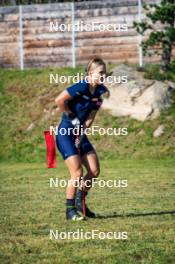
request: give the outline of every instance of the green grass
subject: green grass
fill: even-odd
[[[0,136],[2,140],[0,147],[0,157],[1,161],[9,160],[27,162],[40,162],[45,159],[45,147],[43,131],[48,129],[51,124],[57,126],[60,119],[60,113],[48,116],[44,113],[47,109],[51,114],[54,110],[54,100],[59,93],[64,89],[68,87],[68,84],[49,84],[49,73],[57,73],[60,75],[72,75],[83,72],[83,67],[80,66],[74,69],[70,68],[54,69],[34,69],[26,70],[22,72],[18,70],[10,70],[0,69],[0,97],[1,111],[0,120],[2,125],[0,131]],[[100,152],[100,158],[136,158],[143,159],[147,157],[157,158],[172,157],[175,155],[175,148],[174,144],[175,134],[175,103],[173,103],[171,107],[162,113],[157,119],[144,122],[140,122],[126,117],[113,117],[106,111],[100,110],[94,124],[100,127],[114,127],[118,128],[127,127],[129,132],[128,136],[115,136],[101,137],[96,135],[90,137],[92,141]],[[153,131],[162,123],[165,127],[165,132],[160,138],[153,138]],[[34,127],[31,131],[27,131],[28,126],[33,123]],[[110,71],[114,65],[110,65],[109,70]],[[172,101],[175,102],[175,93]],[[141,130],[143,133],[139,134]]]
[[[145,159],[115,160],[117,159],[103,160],[101,163],[101,174],[100,178],[105,180],[112,179],[127,179],[128,183],[128,188],[104,188],[94,187],[89,195],[88,202],[89,206],[101,215],[105,215],[106,218],[90,220],[79,223],[67,222],[65,219],[65,188],[49,187],[49,178],[68,179],[68,173],[62,161],[58,159],[58,169],[46,169],[45,163],[1,163],[0,184],[1,193],[0,204],[1,209],[0,220],[0,263],[7,264],[20,264],[35,263],[39,264],[80,263],[108,263],[113,264],[144,263],[157,264],[174,263],[175,255],[175,241],[174,243],[175,232],[174,215],[169,213],[165,214],[159,214],[159,212],[166,212],[174,210],[174,192],[175,164],[174,159],[170,157],[166,159]],[[49,240],[49,229],[64,231],[75,231],[81,227],[84,231],[97,230],[105,232],[113,231],[122,232],[126,231],[128,234],[128,240]],[[152,215],[147,215],[147,213],[155,213]],[[138,217],[137,214],[143,214]]]
[[[152,64],[146,64],[143,70],[144,70],[145,74],[144,72],[144,77],[150,79],[155,79],[159,81],[169,80],[175,82],[175,59],[171,64],[168,71],[164,72],[161,72],[160,65]]]
[[[144,74],[143,73],[144,78],[149,79],[151,79],[161,81],[170,81],[175,82],[175,60],[172,60],[171,65],[170,63],[169,69],[165,72],[162,71],[160,65],[160,64],[145,63],[143,67],[141,67],[137,64],[125,63],[129,66],[132,67],[137,70],[143,72]]]

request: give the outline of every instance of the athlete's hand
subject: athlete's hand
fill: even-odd
[[[81,135],[77,137],[76,136],[75,142],[75,146],[78,148],[80,148],[80,146],[84,138],[85,134],[84,134],[82,135]]]
[[[75,140],[75,144],[76,148],[79,148],[80,146],[80,138],[78,136]]]
[[[93,98],[92,100],[93,104],[93,108],[94,110],[98,110],[100,107],[103,101],[101,98]]]
[[[71,122],[74,127],[76,127],[80,126],[80,122],[78,118],[76,117],[72,119]]]

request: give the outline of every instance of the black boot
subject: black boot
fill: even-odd
[[[84,220],[84,217],[82,215],[78,214],[78,213],[75,206],[75,199],[67,199],[66,204],[66,219],[68,220],[79,221]]]
[[[96,216],[96,214],[90,210],[87,206],[85,202],[85,197],[87,196],[88,192],[84,192],[84,191],[78,189],[76,195],[75,204],[77,212],[83,215],[83,216],[91,218],[95,218]]]

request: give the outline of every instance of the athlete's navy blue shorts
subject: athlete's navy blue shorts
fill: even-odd
[[[79,155],[79,153],[81,157],[91,151],[94,151],[94,149],[92,145],[88,139],[86,135],[84,136],[80,146],[80,154],[79,151],[75,145],[76,135],[75,135],[72,133],[65,133],[65,135],[64,136],[64,132],[69,130],[67,129],[73,127],[72,125],[69,121],[65,120],[62,120],[58,127],[56,138],[56,143],[57,147],[63,158],[65,160],[69,157],[75,155]]]

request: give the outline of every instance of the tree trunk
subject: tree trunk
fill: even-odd
[[[161,66],[161,70],[163,71],[167,71],[169,69],[171,61],[172,45],[170,42],[164,42],[163,45],[162,57]]]

